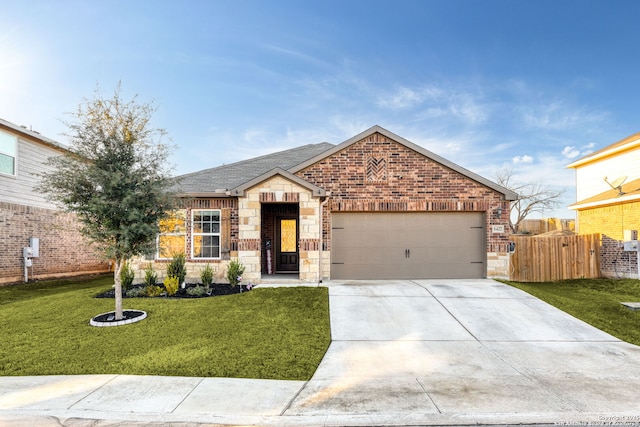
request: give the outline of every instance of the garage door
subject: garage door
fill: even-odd
[[[331,279],[408,279],[431,278],[482,278],[486,276],[486,259],[484,217],[483,213],[460,213],[439,212],[435,213],[333,213],[332,219]]]

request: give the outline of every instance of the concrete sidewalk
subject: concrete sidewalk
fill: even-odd
[[[329,282],[333,342],[312,379],[308,382],[210,378],[114,376],[0,377],[0,425],[36,426],[213,425],[429,425],[569,423],[640,425],[640,348],[620,341],[516,289],[491,280],[419,280],[413,281]]]

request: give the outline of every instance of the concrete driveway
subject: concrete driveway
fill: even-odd
[[[102,425],[210,425],[219,424],[284,425],[414,425],[575,423],[640,425],[640,347],[627,344],[574,318],[525,293],[491,280],[419,280],[411,281],[328,282],[333,342],[311,381],[278,381],[242,379],[109,376],[45,377],[0,377],[0,425]]]
[[[568,315],[521,291],[492,280],[416,280],[329,283],[333,342],[316,373],[286,411],[286,415],[345,415],[358,418],[362,423],[393,424],[469,422],[555,422],[567,418],[594,421],[608,414],[626,415],[640,425],[640,348],[623,342]]]

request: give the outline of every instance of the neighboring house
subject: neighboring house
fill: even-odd
[[[636,252],[624,251],[624,240],[638,239],[631,232],[640,230],[640,132],[595,152],[572,163],[566,167],[576,169],[577,202],[569,207],[577,211],[577,227],[579,234],[602,233],[601,263],[601,271],[604,277],[638,277],[638,256]]]
[[[38,180],[37,174],[48,169],[45,163],[48,157],[58,155],[68,151],[56,142],[35,132],[0,119],[0,284],[24,281],[25,271],[23,248],[29,247],[32,238],[38,239],[39,249],[38,257],[32,258],[32,265],[27,271],[29,280],[108,271],[109,265],[97,257],[78,232],[78,225],[74,215],[60,211],[37,190]]]
[[[509,210],[516,194],[378,126],[374,127],[338,145],[327,143],[313,144],[181,176],[180,190],[185,202],[184,209],[176,211],[172,219],[163,223],[155,268],[162,271],[162,263],[178,250],[186,253],[189,277],[196,280],[205,264],[210,263],[222,279],[229,259],[237,257],[246,267],[244,281],[261,282],[273,274],[287,273],[296,280],[314,283],[323,279],[387,279],[508,277]],[[142,261],[138,266],[139,274],[146,265]]]

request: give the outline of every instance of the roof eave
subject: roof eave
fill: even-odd
[[[176,195],[181,198],[226,198],[231,197],[228,192],[178,192]]]
[[[566,166],[566,168],[576,168],[614,155],[622,152],[627,151],[636,147],[640,147],[640,136],[639,138],[633,139],[626,143],[619,145],[613,144],[617,146],[608,149],[604,149],[595,153],[586,156]],[[636,134],[632,136],[637,136],[640,134]]]
[[[0,128],[4,127],[10,130],[20,134],[22,137],[31,141],[36,142],[57,150],[69,153],[73,153],[70,149],[64,146],[60,143],[54,140],[44,136],[37,132],[33,131],[21,126],[16,125],[3,119],[0,119]]]
[[[640,194],[630,194],[607,199],[589,202],[577,202],[573,204],[568,206],[568,209],[575,210],[582,210],[592,208],[604,207],[609,206],[621,204],[635,201],[640,200]]]

